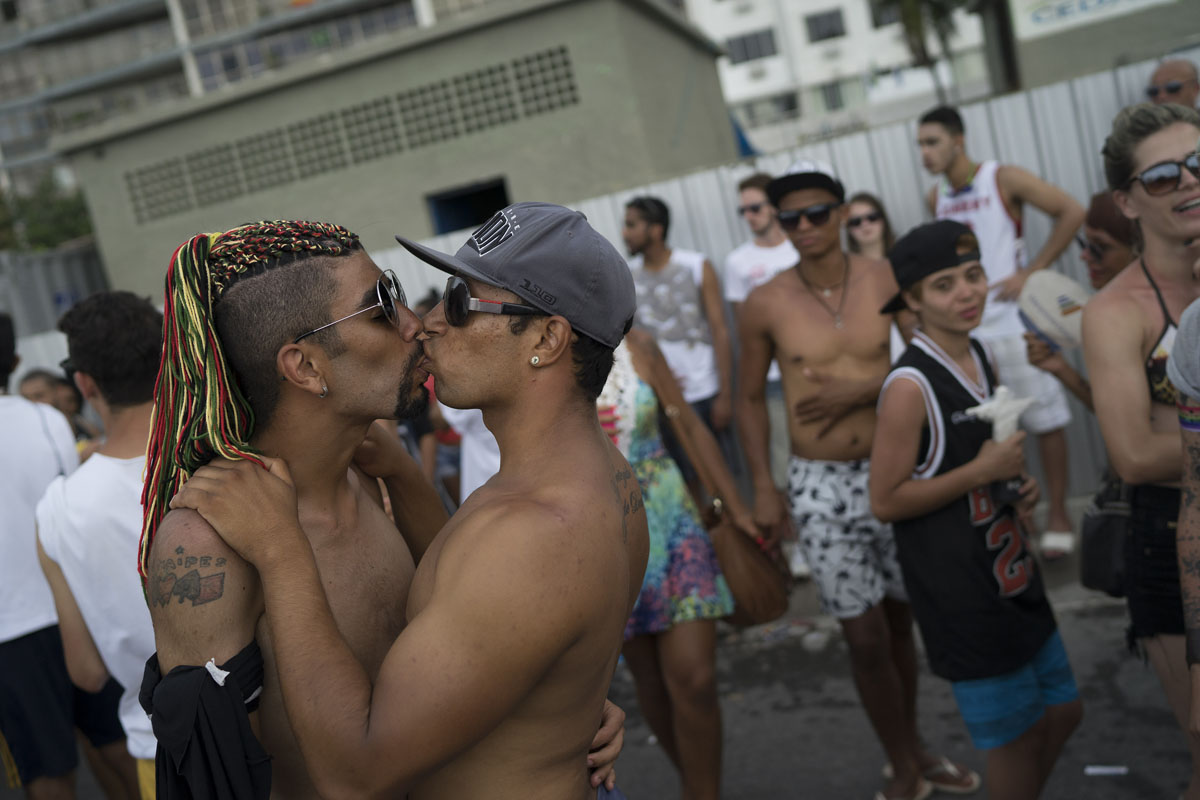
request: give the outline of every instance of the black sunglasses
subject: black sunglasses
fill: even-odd
[[[1167,161],[1156,164],[1131,178],[1127,186],[1131,186],[1135,182],[1140,182],[1148,195],[1155,196],[1165,195],[1179,188],[1185,168],[1195,179],[1200,180],[1200,153],[1191,153],[1183,161]]]
[[[470,312],[475,311],[487,313],[509,315],[546,315],[545,311],[528,305],[480,299],[471,296],[467,282],[459,276],[452,275],[448,278],[442,299],[444,315],[450,326],[460,327],[466,324]]]
[[[1088,239],[1082,236],[1077,234],[1075,238],[1077,243],[1083,252],[1091,254],[1095,260],[1101,260],[1110,247]]]
[[[1157,97],[1161,93],[1167,95],[1174,95],[1181,91],[1183,87],[1186,83],[1190,83],[1194,79],[1190,79],[1186,81],[1173,80],[1161,85],[1151,85],[1147,87],[1145,91],[1147,96],[1152,99]]]
[[[866,222],[879,222],[882,218],[882,214],[876,211],[872,211],[864,215],[851,217],[847,220],[846,224],[848,228],[855,228]]]
[[[69,357],[59,362],[59,366],[64,373],[68,383],[73,383],[73,376],[78,370],[78,369]]]
[[[830,219],[833,212],[841,203],[826,203],[811,206],[801,209],[796,209],[779,212],[777,216],[780,224],[785,230],[795,230],[799,227],[800,218],[805,217],[813,227],[819,227],[825,225]]]
[[[753,203],[755,204],[750,204],[739,206],[737,210],[739,215],[744,215],[748,213],[758,214],[765,206],[765,203]]]
[[[345,316],[302,334],[293,340],[293,345],[305,338],[349,319],[377,308],[381,309],[387,319],[393,326],[398,327],[400,317],[398,309],[407,305],[405,294],[397,277],[392,270],[385,270],[375,284],[376,302]]]

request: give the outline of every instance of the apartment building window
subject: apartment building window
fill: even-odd
[[[834,111],[842,109],[845,105],[840,82],[836,81],[821,85],[820,89],[825,108],[827,111]]]
[[[796,91],[789,91],[747,102],[739,108],[739,116],[744,125],[749,128],[764,126],[799,117],[800,108],[799,97]]]
[[[843,36],[845,35],[845,28],[843,16],[840,8],[831,11],[805,16],[805,22],[810,42],[817,42]]]
[[[900,4],[892,0],[869,0],[873,25],[877,29],[900,21]]]
[[[771,56],[777,53],[774,30],[769,28],[728,39],[726,45],[731,64],[736,64]]]

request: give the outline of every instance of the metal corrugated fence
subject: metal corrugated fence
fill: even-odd
[[[779,175],[797,157],[818,158],[831,164],[850,193],[867,190],[881,197],[898,234],[929,218],[923,198],[933,181],[923,170],[916,144],[916,118],[926,109],[913,108],[913,119],[676,178],[570,204],[583,212],[601,233],[620,248],[624,203],[637,194],[651,194],[663,198],[672,209],[670,244],[707,253],[720,272],[726,255],[748,236],[736,212],[738,181],[756,170]],[[962,106],[968,152],[976,159],[994,159],[1021,166],[1067,191],[1085,206],[1091,196],[1105,188],[1100,151],[1115,114],[1124,106],[1144,100],[1143,88],[1156,63],[1150,59],[1092,75]],[[1107,458],[1094,418],[1072,398],[1073,421],[1068,430],[1073,494],[1092,492]],[[414,297],[425,293],[429,287],[441,287],[445,277],[398,248],[373,254],[379,265],[393,268]],[[1037,253],[1051,229],[1049,218],[1034,209],[1026,209],[1024,224],[1029,253]],[[1086,285],[1088,276],[1076,249],[1071,247],[1055,267]],[[466,240],[466,231],[424,240],[426,245],[452,253]],[[1172,54],[1200,64],[1200,46]],[[1079,353],[1070,356],[1080,366]]]

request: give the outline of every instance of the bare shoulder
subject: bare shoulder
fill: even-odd
[[[625,336],[625,341],[627,345],[632,351],[636,351],[642,354],[649,354],[654,352],[657,348],[653,335],[643,329],[634,327]]]
[[[848,254],[852,271],[857,273],[857,277],[851,280],[867,282],[873,287],[886,294],[890,298],[898,289],[890,262],[885,259],[876,259],[860,254]]]
[[[762,313],[767,312],[774,306],[780,296],[781,292],[787,292],[795,281],[794,270],[786,269],[771,278],[750,291],[743,303],[741,317],[748,318],[752,321]],[[760,318],[759,324],[763,323]]]
[[[1140,322],[1142,316],[1141,305],[1130,291],[1145,287],[1145,283],[1140,273],[1127,267],[1099,291],[1088,300],[1084,307],[1083,316],[1085,326],[1096,328],[1102,318],[1106,326],[1114,324],[1118,326],[1135,320]]]
[[[262,596],[257,572],[221,540],[213,528],[196,512],[190,509],[176,509],[167,514],[160,523],[150,551],[146,590],[163,672],[179,664],[200,663],[214,657],[220,663],[234,655],[253,638],[255,625],[262,612]]]

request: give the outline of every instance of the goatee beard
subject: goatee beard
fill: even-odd
[[[414,374],[418,363],[424,356],[424,350],[422,345],[413,355],[405,366],[403,373],[404,377],[398,390],[396,407],[394,413],[394,418],[400,420],[411,419],[419,416],[425,412],[428,407],[429,399],[428,389],[422,385],[418,387],[415,383]]]

